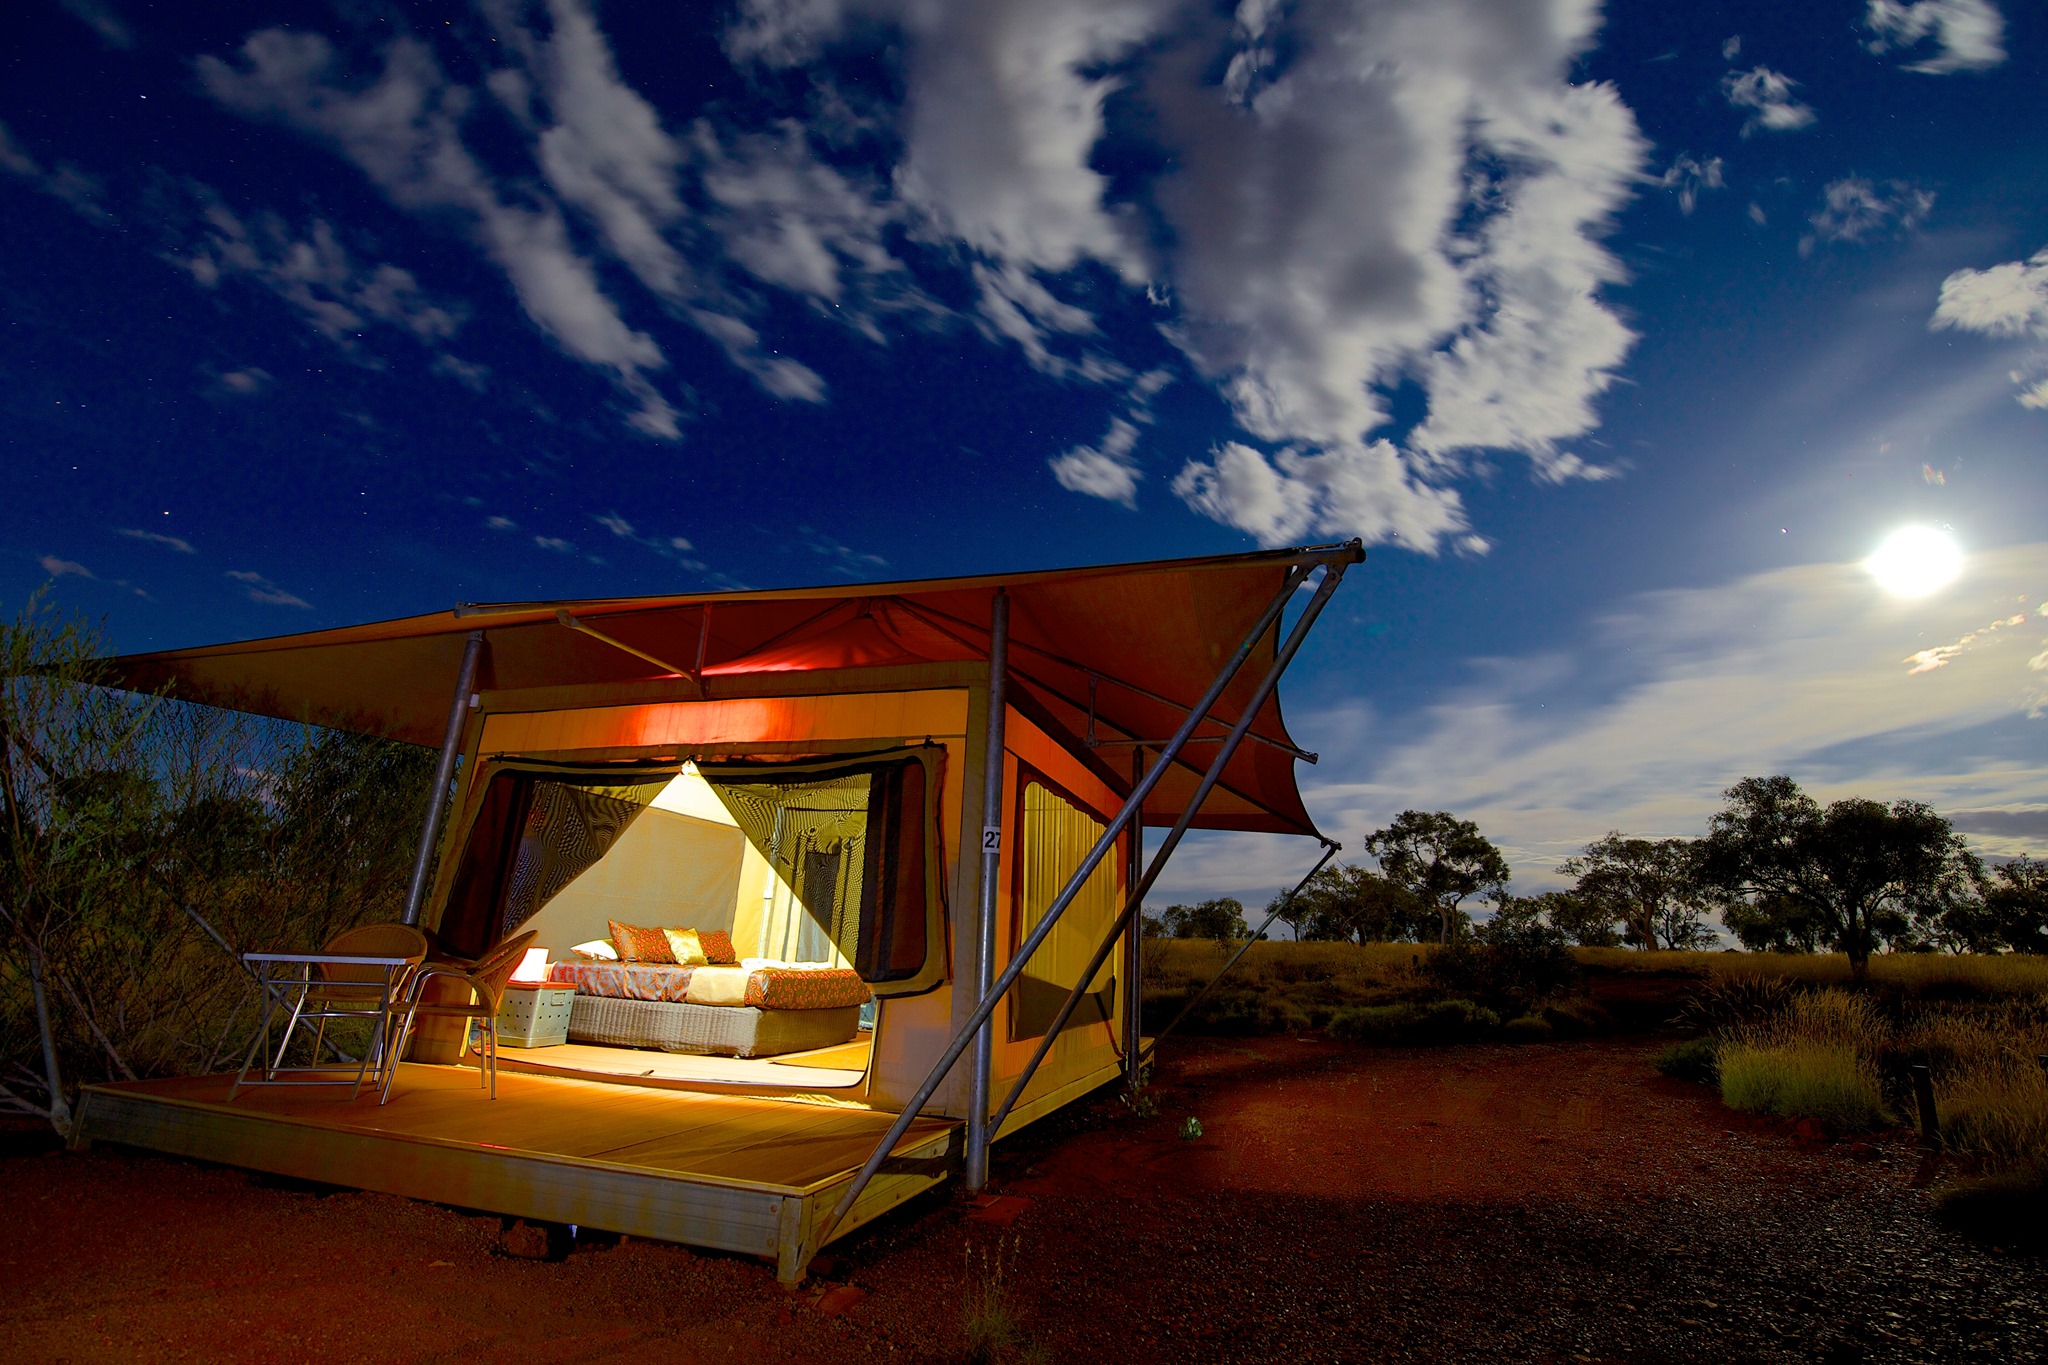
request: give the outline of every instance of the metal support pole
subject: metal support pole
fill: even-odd
[[[1124,954],[1125,1007],[1123,1047],[1126,1085],[1135,1090],[1141,1079],[1139,1055],[1142,1047],[1142,1010],[1143,906],[1128,927]],[[1125,883],[1127,887],[1136,885],[1142,875],[1144,865],[1142,844],[1143,824],[1142,813],[1131,822]],[[1134,749],[1132,761],[1132,783],[1136,786],[1144,770],[1144,747]]]
[[[912,1095],[826,1218],[818,1224],[804,1250],[806,1258],[825,1243],[899,1141],[1027,963],[1136,813],[1190,736],[1208,714],[1316,563],[1333,562],[1335,554],[1290,569],[1280,590],[1214,678],[1201,700],[1193,707],[1160,756],[1085,857],[1033,931],[1019,947],[971,1017],[955,1035],[926,1078]],[[1362,555],[1355,541],[1342,550],[1353,562]]]
[[[993,978],[1003,819],[1003,793],[1009,600],[1006,590],[998,590],[993,598],[982,799],[981,861],[977,917],[976,1006],[988,999]],[[992,1016],[985,1015],[973,1038],[964,1173],[967,1190],[978,1193],[987,1183],[989,1135],[987,1124],[993,1036]]]
[[[1120,933],[1131,923],[1135,913],[1218,781],[1261,707],[1274,688],[1342,578],[1345,565],[1336,562],[1325,566],[1325,576],[1245,709],[1182,812],[1152,858],[1145,875],[1076,982],[1031,1059],[990,1123],[997,1133],[1086,992],[1086,987],[1107,959]]]
[[[1159,1044],[1184,1021],[1207,995],[1247,953],[1252,943],[1259,941],[1274,922],[1341,848],[1340,844],[1324,838],[1324,853],[1307,874],[1284,896],[1278,900],[1264,921],[1236,951],[1210,981],[1188,1000],[1176,1015],[1155,1037],[1145,1059],[1155,1055]]]
[[[427,877],[441,820],[448,802],[451,783],[469,708],[477,667],[485,636],[481,629],[469,633],[458,675],[457,682],[417,851],[402,922],[410,926],[418,923],[427,891]]]

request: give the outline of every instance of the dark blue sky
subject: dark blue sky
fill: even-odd
[[[1685,6],[1497,0],[1211,5],[1154,0],[993,0],[948,9],[874,0],[594,8],[581,0],[432,7],[29,0],[0,16],[1,457],[0,596],[12,609],[43,581],[129,650],[271,634],[483,601],[920,576],[1166,556],[1363,535],[1373,547],[1288,686],[1312,808],[1347,843],[1407,805],[1458,810],[1506,845],[1524,890],[1605,830],[1694,833],[1734,779],[1788,770],[1820,794],[1929,799],[1994,856],[2048,851],[2047,598],[2048,260],[2043,13],[1999,0]],[[1945,527],[1966,553],[1956,582],[1912,600],[1882,593],[1858,563],[1901,524]],[[1184,861],[1181,884],[1264,893],[1299,852],[1271,842],[1216,839]]]

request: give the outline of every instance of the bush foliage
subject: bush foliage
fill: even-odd
[[[79,1083],[219,1069],[238,1057],[253,1019],[254,993],[235,954],[257,948],[310,949],[355,923],[398,917],[435,755],[418,747],[106,688],[103,641],[84,623],[57,619],[33,600],[17,619],[0,624],[0,1106],[68,1125],[71,1094]]]

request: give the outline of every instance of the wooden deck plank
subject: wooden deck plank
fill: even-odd
[[[501,1074],[497,1100],[480,1093],[468,1068],[406,1065],[389,1106],[336,1088],[261,1087],[228,1100],[230,1077],[195,1077],[88,1087],[81,1125],[85,1140],[111,1141],[335,1184],[777,1258],[783,1276],[797,1274],[799,1250],[858,1169],[895,1116],[885,1111],[761,1096],[651,1089],[553,1077]],[[946,1152],[957,1156],[958,1121],[928,1117],[915,1120],[893,1155],[932,1164],[876,1177],[834,1238],[947,1177]]]

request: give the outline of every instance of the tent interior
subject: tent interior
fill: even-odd
[[[887,888],[865,885],[881,869],[869,855],[888,835],[871,825],[901,818],[885,791],[890,775],[871,766],[765,765],[750,773],[724,765],[709,775],[695,762],[629,774],[497,772],[491,776],[455,877],[442,938],[460,942],[487,922],[464,908],[486,892],[504,932],[534,930],[543,956],[521,969],[520,980],[545,980],[550,964],[592,962],[613,942],[613,924],[727,935],[740,963],[851,969],[886,978],[889,958],[872,941],[890,930]],[[856,1086],[867,1071],[876,1007],[870,999],[845,1037],[771,1056],[723,1056],[575,1041],[542,1049],[504,1048],[506,1066],[653,1083],[721,1082],[811,1090]],[[516,830],[494,807],[520,806]]]

